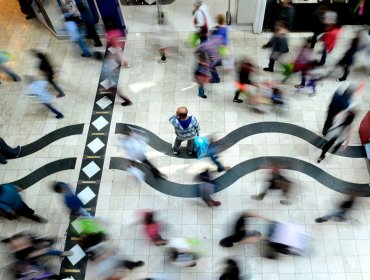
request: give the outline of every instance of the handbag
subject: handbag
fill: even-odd
[[[196,136],[194,139],[194,150],[196,151],[198,159],[199,159],[206,156],[209,144],[208,139],[205,137],[200,136]]]

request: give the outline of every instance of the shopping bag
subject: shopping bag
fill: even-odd
[[[218,51],[219,55],[223,58],[229,57],[228,56],[229,54],[227,46],[219,46]]]
[[[206,137],[196,136],[194,139],[194,150],[196,151],[198,159],[199,159],[205,156],[207,153],[209,143],[207,138]]]
[[[198,42],[200,39],[200,35],[195,33],[191,33],[193,34],[190,34],[188,39],[188,43],[190,47],[196,47],[198,46]]]

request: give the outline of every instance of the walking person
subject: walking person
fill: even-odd
[[[207,62],[207,56],[203,53],[199,53],[198,56],[198,63],[195,72],[195,79],[199,86],[198,89],[198,96],[206,100],[207,96],[206,94],[205,96],[205,87],[204,89],[205,84],[209,82],[209,65]]]
[[[339,221],[342,222],[346,220],[346,216],[348,212],[352,209],[354,204],[356,200],[356,197],[352,195],[351,194],[348,198],[339,205],[339,209],[334,211],[331,213],[322,217],[320,217],[316,219],[315,220],[316,223],[321,223],[326,222],[334,218]]]
[[[110,22],[106,24],[106,29],[107,49],[112,48],[113,50],[112,54],[115,59],[121,66],[125,68],[129,68],[130,67],[123,53],[126,41],[127,40],[125,35],[113,20],[110,21]]]
[[[230,170],[230,168],[229,166],[225,166],[221,163],[219,159],[218,154],[224,150],[225,150],[225,147],[222,146],[216,142],[215,141],[213,136],[212,134],[209,138],[209,143],[207,151],[205,157],[209,157],[214,164],[216,165],[218,173],[219,172],[221,172]]]
[[[30,84],[28,91],[29,89],[29,94],[36,97],[40,103],[41,103],[51,111],[55,114],[57,119],[61,119],[65,116],[60,112],[52,105],[51,101],[52,99],[51,94],[48,90],[48,82],[43,80],[34,80],[31,78],[29,78]]]
[[[100,90],[101,94],[111,95],[115,95],[120,97],[120,98],[124,101],[120,104],[125,107],[125,106],[129,106],[133,104],[131,100],[130,100],[128,96],[124,95],[120,89],[119,90],[116,84],[108,89]],[[104,90],[104,94],[103,92]]]
[[[4,185],[0,185],[0,216],[4,217],[10,220],[15,220],[19,215],[25,217],[39,223],[46,223],[47,220],[35,214],[35,211],[28,206],[23,200],[21,196],[18,191],[23,190],[12,184],[6,184]]]
[[[343,93],[341,88],[337,89],[332,98],[331,102],[328,107],[327,117],[323,128],[322,133],[325,137],[329,129],[332,126],[334,117],[339,113],[344,110],[348,108],[350,105],[352,97],[357,87],[352,84],[346,88]]]
[[[124,149],[127,154],[127,158],[131,161],[131,165],[134,166],[136,161],[142,162],[146,166],[149,168],[153,175],[157,178],[163,176],[159,170],[148,160],[145,154],[146,152],[146,148],[148,140],[143,133],[137,129],[135,129],[128,127],[127,134],[122,144]]]
[[[275,24],[275,31],[273,36],[268,43],[263,46],[262,48],[264,49],[271,48],[271,52],[269,60],[269,64],[268,67],[262,69],[265,71],[270,72],[274,72],[274,67],[275,63],[281,56],[281,55],[289,52],[288,41],[288,31],[286,28],[285,23],[281,21],[277,21]]]
[[[162,238],[162,237],[160,233],[162,225],[155,219],[155,212],[153,211],[145,211],[143,220],[144,232],[145,234],[152,243],[157,246],[162,246],[167,244],[168,240]]]
[[[311,49],[314,49],[318,39],[318,36],[323,33],[324,33],[325,29],[325,25],[324,23],[325,19],[325,15],[328,10],[328,7],[324,4],[319,4],[317,8],[314,11],[313,16],[312,14],[313,22],[313,34],[310,46]]]
[[[19,156],[21,152],[21,147],[19,146],[13,148],[8,145],[3,138],[0,137],[0,163],[3,164],[7,164],[7,159],[15,158],[19,157]]]
[[[10,54],[4,51],[0,51],[0,72],[3,72],[13,79],[13,81],[17,81],[15,82],[21,81],[21,79],[19,75],[17,74],[12,70],[3,64],[9,61],[11,56]]]
[[[306,76],[308,71],[313,68],[315,63],[314,60],[314,52],[312,48],[311,47],[311,38],[307,38],[309,39],[306,39],[294,63],[292,73],[296,73],[301,72],[301,83],[295,86],[296,88],[301,89],[299,88],[304,88],[306,84]],[[283,82],[286,82],[289,77],[289,75],[284,78]]]
[[[33,0],[18,0],[20,7],[22,13],[26,15],[26,20],[28,20],[36,17],[36,15],[32,7],[32,4]]]
[[[254,195],[253,194],[252,199],[259,200],[263,200],[263,199],[269,190],[281,190],[283,194],[283,196],[287,199],[283,200],[279,200],[281,204],[285,205],[289,204],[289,195],[291,186],[291,182],[280,173],[280,169],[276,167],[271,170],[271,178],[269,182],[269,186],[262,192],[258,195]]]
[[[324,159],[326,154],[333,145],[334,147],[331,153],[335,154],[344,143],[343,150],[348,146],[351,134],[353,129],[352,125],[355,115],[354,111],[348,111],[344,110],[336,115],[334,118],[332,126],[328,130],[325,138],[327,142],[323,145],[322,152],[317,162],[320,163]]]
[[[285,22],[286,26],[286,28],[290,31],[291,31],[293,27],[295,14],[295,10],[294,6],[292,6],[291,0],[282,0],[281,3],[281,10],[278,16],[277,20],[280,21]]]
[[[322,55],[319,64],[321,66],[325,65],[327,57],[328,54],[332,52],[335,46],[341,32],[341,28],[337,25],[337,14],[334,12],[326,12],[325,17],[324,23],[325,25],[325,29],[324,33],[322,37],[323,47]]]
[[[356,36],[352,39],[350,47],[346,52],[344,55],[337,64],[337,65],[342,67],[344,71],[342,77],[336,80],[337,82],[341,82],[346,80],[348,76],[350,71],[350,67],[351,67],[354,61],[354,57],[357,52],[359,51],[359,47],[361,36],[363,32],[362,30],[358,31],[357,30]]]
[[[193,17],[194,25],[196,29],[196,35],[198,35],[202,44],[203,42],[207,41],[208,33],[212,27],[212,20],[210,16],[208,10],[208,8],[204,2],[200,0],[195,0],[194,3]]]
[[[240,103],[244,102],[242,101],[244,100],[239,99],[240,93],[243,92],[247,93],[249,90],[247,86],[258,86],[253,82],[252,82],[250,78],[251,74],[255,73],[257,72],[257,68],[253,65],[251,61],[247,59],[243,59],[240,63],[239,65],[238,74],[238,81],[236,85],[237,87],[233,100],[233,102]]]
[[[65,28],[71,40],[78,45],[82,52],[81,56],[84,57],[91,57],[92,55],[87,45],[84,41],[82,37],[82,35],[78,25],[79,18],[70,13],[67,7],[63,7],[63,12],[65,19]]]
[[[54,77],[55,73],[47,55],[38,51],[34,50],[32,50],[33,55],[39,59],[39,63],[38,67],[39,69],[45,77],[47,77],[48,82],[51,84],[58,93],[57,98],[60,98],[65,96],[65,94],[62,90],[56,83],[54,80]]]
[[[241,280],[240,271],[240,270],[236,261],[232,259],[227,259],[225,263],[226,265],[226,266],[222,274],[219,279],[220,280]]]
[[[220,80],[216,67],[222,64],[221,58],[219,54],[219,47],[222,45],[223,41],[223,37],[218,35],[211,35],[207,41],[203,43],[196,49],[195,54],[198,54],[203,53],[207,58],[207,62],[209,66],[209,70],[212,77],[209,81],[211,83],[220,83]]]
[[[64,202],[66,206],[70,209],[71,213],[71,215],[76,216],[85,216],[89,217],[91,215],[82,207],[84,206],[80,199],[76,196],[69,185],[65,183],[61,182],[57,182],[53,185],[53,189],[55,193],[63,194],[64,198]]]
[[[212,182],[210,176],[210,172],[207,168],[206,170],[202,172],[198,175],[199,185],[198,183],[200,195],[202,199],[207,205],[209,207],[217,207],[221,205],[221,203],[222,202],[213,200],[211,196],[215,191],[215,186]]]
[[[173,147],[173,154],[178,155],[180,146],[183,141],[187,141],[187,148],[186,148],[188,155],[192,155],[194,148],[194,138],[199,135],[200,127],[197,118],[193,116],[188,116],[188,109],[185,107],[179,107],[176,112],[177,113],[168,120],[174,126],[176,137]]]

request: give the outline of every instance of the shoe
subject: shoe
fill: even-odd
[[[285,200],[280,200],[280,204],[285,205],[289,205],[290,204],[289,201]]]
[[[35,214],[33,215],[32,215],[31,219],[36,222],[41,223],[46,223],[48,222],[47,219],[43,218],[42,217]]]
[[[100,47],[104,45],[100,42],[99,43],[95,43],[94,46],[95,47]]]
[[[221,202],[217,201],[214,201],[213,204],[213,206],[217,207],[221,205]]]
[[[253,231],[253,236],[257,237],[261,237],[263,235],[261,233],[257,231]]]
[[[176,155],[180,154],[179,153],[178,151],[174,151],[173,149],[173,154]]]
[[[340,78],[335,80],[338,82],[346,81],[346,79],[344,78]]]
[[[160,59],[159,58],[158,63],[167,63],[167,60],[164,60]]]
[[[263,200],[263,197],[259,195],[252,195],[251,198],[255,200]]]
[[[239,99],[235,99],[234,97],[233,102],[239,103],[243,103],[243,100]]]
[[[146,264],[142,261],[136,261],[138,262],[134,262],[126,267],[130,270],[132,270],[138,267],[144,266]]]
[[[12,75],[12,77],[13,81],[18,82],[22,80],[20,77],[21,76],[16,75]]]
[[[82,57],[92,57],[92,54],[81,54]]]
[[[188,156],[189,155],[192,155],[193,153],[193,151],[187,151]]]
[[[73,254],[73,251],[69,251],[71,250],[62,252],[62,255],[61,253],[60,257],[64,257],[73,256],[74,252]]]
[[[319,218],[315,219],[316,224],[317,223],[320,223],[328,221],[327,219],[322,218]]]
[[[121,66],[125,68],[130,68],[130,65],[127,63],[125,63]]]
[[[320,163],[324,158],[325,160],[325,156],[322,157],[320,156],[317,161],[317,163]]]
[[[27,15],[25,19],[28,20],[29,20],[36,17],[36,15],[34,14],[30,14],[32,15]]]
[[[264,68],[263,67],[263,71],[270,72],[274,72],[274,70],[268,67]]]
[[[55,97],[60,98],[61,98],[65,96],[65,94],[64,93],[60,93]]]
[[[120,104],[123,106],[128,106],[132,105],[132,102],[130,101],[126,101]]]
[[[200,98],[207,99],[207,96],[205,95],[198,95]]]
[[[0,164],[6,164],[9,162],[5,159],[1,160],[0,159]]]
[[[209,83],[220,83],[220,79],[217,80],[211,79],[210,78]]]
[[[58,115],[57,114],[56,119],[60,119],[64,118],[64,115],[60,114],[62,115]]]
[[[18,146],[16,147],[17,151],[15,156],[16,158],[19,157],[19,156],[21,152],[21,146]]]
[[[304,88],[304,85],[300,84],[296,85],[295,84],[295,88],[300,89]]]

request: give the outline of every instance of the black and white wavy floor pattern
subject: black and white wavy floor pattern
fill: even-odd
[[[49,163],[37,169],[26,176],[17,180],[13,182],[2,182],[5,183],[10,183],[18,186],[23,189],[25,189],[31,186],[41,180],[53,174],[66,170],[75,169],[76,162],[77,158],[74,157],[70,158],[60,159]],[[30,155],[39,151],[54,142],[65,137],[82,134],[84,128],[84,124],[76,124],[74,125],[67,126],[58,129],[49,133],[37,140],[33,142],[22,147],[21,153],[19,157],[24,157]]]
[[[259,169],[263,169],[273,161],[278,161],[286,169],[303,173],[311,177],[332,190],[342,193],[356,192],[359,196],[370,197],[370,188],[368,184],[360,184],[344,181],[329,174],[317,166],[302,160],[290,157],[274,156],[266,156],[251,159],[240,163],[227,172],[214,180],[214,182],[217,186],[216,191],[220,191],[228,187],[236,181],[246,175]],[[217,142],[227,148],[231,147],[239,141],[249,136],[261,133],[283,133],[298,137],[319,148],[325,143],[325,139],[306,129],[292,124],[276,122],[262,122],[243,126],[233,131]],[[138,164],[139,168],[146,174],[146,183],[158,191],[168,195],[187,198],[198,197],[198,189],[196,184],[181,184],[169,181],[163,178],[155,179],[143,164]],[[117,123],[116,130],[116,134],[126,134],[128,125],[145,131],[149,139],[149,144],[152,148],[169,156],[174,156],[171,149],[171,144],[163,140],[153,133],[138,126],[122,123]],[[351,146],[336,155],[345,157],[356,158],[364,158],[365,154],[362,146]],[[129,161],[123,158],[113,157],[110,163],[110,169],[125,170]],[[182,152],[179,157],[189,158],[186,152]]]

